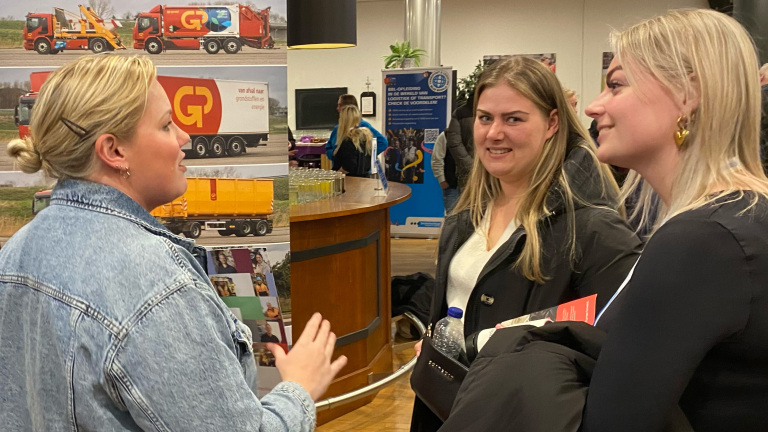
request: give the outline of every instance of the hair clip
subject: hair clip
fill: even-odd
[[[88,130],[66,118],[62,117],[61,116],[60,120],[67,128],[80,138],[82,139],[90,133]]]

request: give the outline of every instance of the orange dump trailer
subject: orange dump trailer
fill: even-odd
[[[156,208],[151,213],[173,232],[191,238],[198,238],[203,230],[215,230],[222,236],[234,234],[241,237],[249,235],[262,236],[271,233],[273,228],[272,221],[269,217],[274,212],[273,201],[273,179],[187,178],[188,187],[186,193],[172,202]]]

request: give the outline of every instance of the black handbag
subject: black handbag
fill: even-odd
[[[431,338],[425,336],[422,340],[422,349],[412,373],[410,380],[411,386],[415,393],[430,409],[436,415],[443,421],[447,419],[461,384],[468,372],[468,368],[457,360],[446,356],[434,346]]]

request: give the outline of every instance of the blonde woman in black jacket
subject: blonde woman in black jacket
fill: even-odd
[[[559,81],[549,69],[529,58],[517,57],[499,63],[483,74],[475,95],[474,164],[468,184],[451,216],[447,218],[440,242],[437,275],[429,328],[445,315],[449,305],[464,309],[464,335],[471,343],[478,333],[502,321],[596,293],[598,307],[604,305],[623,281],[637,257],[641,244],[617,210],[617,187],[607,167],[596,160],[594,146],[565,99]],[[441,426],[440,420],[417,398],[412,419],[411,431],[435,431]]]

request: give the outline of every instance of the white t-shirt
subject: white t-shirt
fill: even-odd
[[[462,323],[466,314],[466,310],[469,297],[476,284],[481,271],[500,246],[506,242],[519,225],[516,220],[512,219],[496,243],[490,250],[486,250],[486,242],[492,208],[490,204],[480,225],[463,245],[459,249],[451,261],[448,271],[447,290],[446,294],[448,307],[460,307],[465,313],[462,317]]]

